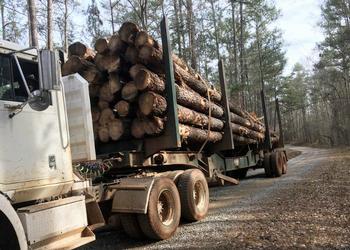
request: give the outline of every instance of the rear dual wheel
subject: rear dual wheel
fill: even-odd
[[[181,202],[181,212],[182,218],[190,222],[194,222],[203,219],[206,215],[208,211],[209,203],[209,192],[208,185],[206,179],[204,175],[200,170],[196,169],[187,170],[179,177],[178,186]]]
[[[267,177],[279,177],[287,171],[287,165],[285,156],[284,152],[280,151],[276,151],[271,153],[266,153],[264,157],[264,165],[265,173]]]

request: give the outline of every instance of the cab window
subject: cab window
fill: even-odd
[[[26,89],[19,70],[13,57],[11,57],[4,55],[0,55],[0,99],[5,100],[9,100],[14,101],[23,102],[27,100],[28,96]],[[18,58],[22,71],[31,92],[35,90],[39,89],[39,83],[38,70],[37,63],[31,61]]]

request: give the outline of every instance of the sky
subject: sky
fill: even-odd
[[[321,20],[321,11],[320,7],[323,1],[321,0],[275,0],[277,6],[281,11],[281,16],[276,25],[282,30],[285,43],[286,56],[288,61],[285,70],[285,74],[289,73],[292,69],[294,64],[298,62],[305,66],[308,69],[312,69],[312,65],[318,59],[318,54],[316,50],[316,44],[322,41],[324,37],[322,32],[318,24]]]

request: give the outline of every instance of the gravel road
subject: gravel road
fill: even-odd
[[[350,249],[350,149],[319,149],[304,147],[291,147],[292,150],[300,151],[303,153],[289,161],[288,173],[280,178],[270,179],[264,177],[263,170],[249,171],[247,179],[243,180],[238,186],[219,187],[210,189],[210,209],[207,218],[200,222],[188,224],[182,224],[175,236],[168,240],[158,242],[146,241],[137,242],[129,238],[121,231],[98,233],[96,241],[80,249],[129,249],[133,248],[144,249],[214,249],[319,249]]]

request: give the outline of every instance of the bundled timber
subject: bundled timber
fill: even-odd
[[[167,100],[163,50],[159,43],[148,33],[139,29],[137,25],[131,22],[124,22],[118,32],[110,37],[98,38],[94,45],[94,50],[79,42],[74,43],[69,46],[69,57],[62,67],[62,75],[78,73],[89,82],[89,88],[94,134],[95,139],[102,143],[114,143],[132,138],[141,139],[161,136],[168,120],[168,110],[170,106]],[[181,140],[186,149],[197,150],[205,143],[216,143],[222,140],[225,125],[224,112],[221,93],[214,88],[209,82],[191,68],[180,58],[172,53],[174,71],[176,98],[179,129]],[[236,145],[254,145],[263,143],[265,138],[265,125],[254,113],[249,113],[236,104],[229,103],[229,124],[232,129],[232,135]],[[278,137],[274,132],[270,132],[272,143],[278,142]]]

